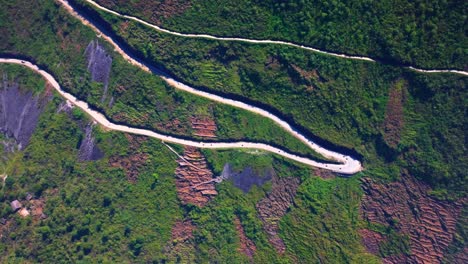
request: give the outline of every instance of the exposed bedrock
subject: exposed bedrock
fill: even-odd
[[[32,92],[28,91],[22,91],[17,82],[9,81],[7,75],[4,73],[0,89],[0,130],[8,138],[13,138],[17,143],[20,150],[26,147],[35,129],[44,106],[47,99],[41,99],[37,96],[34,96]],[[8,143],[8,149],[12,149],[10,143]]]
[[[106,98],[108,89],[109,79],[112,62],[112,57],[108,54],[103,46],[99,44],[98,40],[92,40],[88,45],[85,51],[86,58],[88,63],[87,68],[91,75],[92,81],[103,83],[104,87],[103,95],[101,99],[102,103]]]
[[[92,133],[93,127],[94,126],[90,123],[85,127],[84,131],[85,135],[82,139],[79,150],[78,156],[78,160],[83,161],[90,161],[97,160],[101,159],[104,155],[101,150],[100,150],[96,144],[95,139]]]
[[[231,179],[236,187],[240,189],[245,193],[249,192],[253,185],[260,187],[268,181],[272,179],[275,174],[274,170],[271,168],[266,168],[259,170],[255,170],[249,166],[245,167],[242,171],[234,171],[228,162],[223,168],[222,177],[224,179]]]

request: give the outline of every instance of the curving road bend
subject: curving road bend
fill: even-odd
[[[354,167],[346,173],[344,168],[338,168],[336,171],[349,174],[362,170],[360,162],[352,158],[323,148],[310,140],[294,129],[285,121],[265,110],[236,100],[229,99],[193,88],[177,81],[171,77],[157,71],[149,66],[148,66],[127,54],[112,38],[106,35],[84,17],[77,13],[69,3],[65,0],[57,0],[70,14],[92,29],[101,37],[110,43],[114,47],[115,51],[123,56],[127,61],[143,70],[151,73],[152,72],[157,74],[170,85],[177,89],[191,93],[221,103],[229,105],[255,113],[268,118],[273,121],[289,133],[293,135],[310,148],[312,149],[326,158],[337,161],[343,164],[352,163]],[[326,164],[323,168],[329,168],[330,164]],[[276,148],[275,153],[281,153]]]
[[[345,174],[353,174],[362,170],[361,163],[351,157],[327,150],[317,145],[301,136],[310,145],[314,146],[313,149],[324,156],[331,159],[341,162],[343,164],[331,164],[319,162],[292,154],[266,144],[246,142],[232,142],[228,143],[218,142],[214,143],[208,142],[201,142],[182,139],[157,133],[149,130],[129,127],[112,123],[102,114],[90,108],[86,102],[78,100],[76,97],[62,90],[59,84],[53,76],[47,72],[41,69],[36,65],[28,61],[18,59],[0,58],[0,63],[16,64],[21,65],[30,69],[44,77],[54,88],[59,94],[74,105],[80,108],[90,116],[98,123],[108,129],[118,131],[151,137],[159,139],[164,142],[168,142],[200,148],[215,149],[241,148],[248,149],[257,149],[267,151],[301,163],[307,165],[324,169],[330,170],[334,172]]]
[[[100,5],[92,0],[85,0],[85,1],[98,9],[106,12],[120,17],[138,22],[156,30],[160,32],[182,37],[197,38],[201,38],[225,41],[234,41],[250,43],[257,44],[273,44],[284,45],[303,49],[308,50],[319,53],[342,58],[374,62],[378,62],[376,60],[368,57],[359,56],[355,56],[331,52],[326,51],[311,47],[306,46],[284,41],[272,40],[261,40],[241,38],[229,37],[222,37],[204,34],[189,34],[176,32],[166,29],[165,29],[136,17],[122,14],[112,10]],[[404,67],[417,72],[428,73],[453,73],[468,76],[468,72],[459,70],[447,69],[421,69],[410,66],[406,66]],[[67,2],[65,1],[59,0],[59,2]],[[69,5],[68,3],[65,4]]]

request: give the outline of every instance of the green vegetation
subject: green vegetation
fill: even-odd
[[[190,118],[210,118],[215,120],[218,127],[217,140],[244,140],[269,143],[289,149],[294,152],[305,154],[314,157],[321,157],[306,147],[298,140],[284,131],[270,120],[243,110],[215,103],[209,100],[175,90],[156,76],[130,65],[106,43],[98,40],[112,56],[113,60],[111,69],[107,99],[102,102],[103,84],[91,81],[91,77],[86,67],[85,50],[89,43],[96,38],[92,31],[75,19],[71,19],[66,12],[51,2],[32,4],[12,3],[8,2],[0,13],[0,17],[5,23],[0,50],[7,54],[18,54],[30,58],[53,74],[64,89],[106,114],[111,120],[131,125],[150,129],[168,134],[200,139],[200,137],[194,136]],[[32,16],[39,21],[44,16],[50,17],[42,23],[35,23]],[[18,14],[28,14],[29,11],[31,15],[23,17]],[[8,19],[14,16],[16,20]],[[25,33],[24,28],[28,29]]]
[[[358,210],[362,193],[358,176],[346,179],[340,178],[332,180],[325,180],[315,177],[308,177],[299,188],[291,211],[281,221],[282,236],[290,253],[298,257],[298,262],[303,263],[313,261],[317,263],[381,263],[375,257],[365,252],[360,242],[360,237],[357,232],[361,222],[359,218]]]
[[[155,141],[149,140],[138,150],[149,154],[149,158],[141,172],[137,184],[132,184],[127,181],[121,169],[112,168],[107,165],[107,158],[96,162],[78,163],[77,156],[81,132],[76,121],[70,118],[64,113],[57,113],[57,107],[63,100],[57,96],[48,104],[28,147],[22,152],[10,154],[7,162],[7,181],[0,193],[1,216],[10,219],[7,228],[2,227],[1,262],[52,262],[56,263],[84,261],[120,261],[129,262],[139,258],[151,260],[160,258],[160,249],[170,237],[170,230],[174,221],[182,217],[175,191],[173,173],[176,164],[167,149]],[[46,220],[39,221],[28,218],[24,219],[11,213],[9,202],[16,199],[24,200],[28,192],[45,203],[44,213],[48,216]],[[128,154],[128,142],[122,133],[102,133],[98,128],[95,132],[97,140],[108,156]],[[6,66],[21,77],[22,89],[43,89],[44,85],[39,76],[33,76],[25,69],[20,67]],[[156,182],[153,176],[154,172],[161,176]],[[140,244],[137,248],[135,240]]]
[[[374,63],[346,60],[287,47],[271,45],[257,45],[178,37],[159,33],[148,27],[101,12],[102,17],[109,23],[117,34],[149,61],[156,65],[162,65],[180,79],[192,85],[230,94],[238,95],[272,107],[317,136],[339,145],[355,150],[363,156],[368,175],[388,180],[399,178],[400,169],[405,169],[437,189],[434,193],[462,196],[466,189],[465,184],[466,157],[463,153],[465,116],[463,107],[466,103],[466,77],[452,74],[421,74],[397,67]],[[394,87],[403,85],[406,92],[401,105],[401,134],[397,136],[396,147],[386,141],[386,122],[396,117],[387,117],[389,113],[390,92]],[[443,116],[451,116],[450,120]]]
[[[372,57],[429,68],[449,68],[454,67],[462,69],[466,66],[468,41],[465,30],[467,3],[459,0],[433,1],[349,1],[337,0],[333,1],[299,0],[278,1],[272,0],[242,0],[238,1],[218,0],[191,0],[188,8],[178,1],[172,1],[165,10],[160,8],[148,13],[155,4],[151,1],[142,1],[132,2],[120,0],[115,1],[97,0],[97,2],[123,13],[133,15],[175,31],[190,33],[198,33],[247,38],[284,40],[307,45],[327,50]]]
[[[218,195],[203,208],[182,204],[177,197],[174,172],[176,167],[175,155],[156,140],[148,139],[136,144],[123,134],[94,128],[93,135],[105,156],[99,161],[79,162],[77,156],[83,133],[79,125],[89,121],[84,113],[74,108],[69,115],[56,110],[63,100],[56,95],[46,107],[29,145],[22,151],[2,155],[0,167],[9,176],[0,190],[0,217],[8,220],[7,225],[0,224],[0,263],[36,262],[59,263],[138,263],[183,262],[187,254],[193,262],[246,263],[250,259],[239,252],[240,239],[233,221],[238,216],[246,236],[257,246],[254,263],[294,263],[298,262],[339,263],[379,263],[377,257],[365,252],[358,230],[368,228],[385,235],[387,240],[380,245],[380,257],[409,252],[409,238],[388,227],[367,224],[359,217],[359,208],[362,195],[359,178],[364,176],[389,181],[396,180],[403,169],[434,187],[433,195],[448,200],[466,196],[466,180],[467,162],[465,138],[467,94],[466,77],[449,74],[419,74],[393,66],[339,59],[297,49],[271,45],[259,45],[181,38],[158,33],[140,25],[103,14],[116,33],[152,64],[162,66],[183,81],[196,86],[249,99],[272,108],[313,134],[334,144],[352,149],[363,156],[365,171],[350,178],[321,179],[314,175],[321,173],[268,153],[246,150],[203,150],[212,171],[218,176],[227,161],[238,171],[249,165],[256,170],[273,167],[278,177],[297,177],[302,181],[292,205],[280,222],[279,234],[287,246],[285,254],[278,255],[268,240],[255,205],[273,188],[271,184],[252,188],[246,195],[228,180],[216,185]],[[118,56],[106,42],[98,40],[113,58],[107,99],[102,103],[103,84],[91,81],[84,52],[89,42],[96,39],[95,34],[52,1],[21,1],[3,1],[0,13],[0,51],[4,54],[29,58],[50,71],[64,88],[106,114],[113,120],[170,134],[192,137],[191,117],[211,118],[216,121],[218,140],[243,139],[268,142],[311,155],[300,143],[264,118],[174,90],[155,76],[137,69]],[[405,62],[412,55],[416,64],[442,66],[450,64],[462,67],[465,53],[458,45],[463,45],[464,35],[459,39],[450,16],[437,33],[451,32],[428,43],[405,42],[370,45],[345,39],[337,44],[348,51],[385,57]],[[257,21],[256,14],[270,19],[269,10],[296,10],[286,2],[275,7],[264,1],[234,19],[231,14],[248,2],[223,7],[233,27],[224,32],[235,34],[240,21]],[[28,192],[45,203],[46,219],[23,218],[12,212],[10,202],[16,198],[24,202]],[[15,78],[22,88],[41,93],[45,85],[43,80],[28,70],[18,66],[0,65],[0,72]],[[112,164],[111,158],[126,158],[136,154],[147,156],[134,183],[127,181],[125,170]],[[182,242],[172,239],[171,230],[176,221],[191,220],[197,228],[180,252],[166,252]],[[214,11],[212,2],[194,3],[186,13],[164,20],[165,25],[182,26],[190,13],[196,21],[207,17],[192,12]],[[326,35],[308,31],[300,38],[325,48],[341,33],[339,24],[326,26],[330,40],[324,41],[310,36]],[[466,216],[465,209],[453,242],[447,250],[454,256],[464,247]],[[238,34],[255,37],[283,37],[289,28],[277,25],[273,31],[263,30],[266,35],[253,35],[261,32],[260,28],[242,29]],[[276,19],[278,25],[286,24],[294,28],[288,35],[295,42],[299,26],[286,18]],[[391,26],[382,31],[366,25],[353,38],[366,38],[366,32],[394,32]],[[392,22],[402,6],[396,3],[386,19]],[[314,14],[315,8],[304,9],[291,17]],[[333,1],[323,12],[336,14]],[[440,19],[444,11],[435,8],[433,19]],[[442,54],[432,58],[421,49]],[[374,18],[374,8],[361,15]],[[413,23],[402,20],[397,23],[407,23],[411,32]],[[438,45],[448,45],[447,49],[434,49]],[[350,11],[350,19],[361,19]],[[384,27],[390,22],[383,23],[372,25]],[[449,40],[458,39],[457,44],[450,44]],[[440,6],[454,4],[441,1]],[[356,11],[363,8],[355,2]],[[182,146],[174,146],[181,154]]]

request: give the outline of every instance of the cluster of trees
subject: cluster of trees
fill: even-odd
[[[95,131],[98,144],[106,156],[98,162],[77,163],[76,158],[81,133],[75,121],[65,114],[56,114],[56,107],[62,101],[57,96],[47,108],[27,149],[9,160],[12,169],[1,195],[0,212],[14,221],[0,244],[3,258],[49,262],[101,260],[105,262],[158,261],[171,259],[162,251],[170,239],[170,230],[174,221],[189,218],[196,224],[193,253],[198,262],[233,260],[246,261],[236,250],[239,242],[233,222],[235,214],[240,218],[247,237],[255,242],[258,252],[254,259],[259,263],[286,261],[303,257],[340,262],[368,259],[368,255],[363,254],[356,231],[359,227],[358,206],[361,195],[358,178],[329,180],[309,179],[310,170],[266,154],[251,159],[251,154],[233,151],[205,153],[215,172],[219,173],[227,160],[239,168],[243,165],[273,166],[280,176],[300,177],[304,180],[290,213],[282,220],[280,235],[288,246],[288,254],[278,257],[268,242],[254,205],[263,197],[268,188],[254,188],[247,196],[226,181],[218,186],[219,195],[205,209],[180,205],[177,199],[173,175],[175,167],[174,156],[159,143],[149,139],[136,151],[148,153],[149,157],[135,184],[127,183],[123,170],[108,166],[108,156],[129,154],[129,143],[123,134]],[[164,67],[185,82],[219,92],[249,99],[275,109],[285,117],[316,135],[333,143],[353,149],[363,155],[366,170],[363,175],[391,179],[403,168],[436,187],[435,194],[442,198],[454,197],[465,194],[465,171],[464,138],[466,94],[466,78],[448,74],[432,75],[418,74],[395,67],[339,59],[290,48],[178,38],[157,33],[131,22],[125,31],[119,27],[123,21],[111,16],[102,15],[114,26],[114,31],[150,62]],[[101,103],[102,85],[90,82],[83,49],[95,36],[88,28],[73,20],[50,0],[40,3],[21,1],[3,1],[0,16],[1,23],[0,48],[4,53],[24,56],[48,68],[65,88],[113,118],[123,113],[125,123],[185,135],[191,130],[187,121],[192,113],[214,116],[219,128],[218,138],[263,140],[276,143],[300,152],[301,146],[263,118],[175,91],[153,76],[134,69],[112,52],[114,59],[109,90],[116,101]],[[383,139],[385,116],[389,94],[395,83],[405,83],[408,94],[404,104],[404,126],[397,147],[387,145]],[[8,203],[12,199],[23,199],[27,192],[46,199],[46,220],[37,222],[12,215]],[[395,238],[385,249],[384,255],[405,250],[405,239]],[[175,117],[181,120],[181,131],[157,126],[171,122]],[[25,83],[44,85],[36,78]],[[84,118],[82,113],[74,111],[74,119]],[[307,244],[302,237],[317,236]],[[273,8],[292,8],[285,3]]]
[[[153,2],[110,5],[105,0],[98,0],[99,3],[126,14],[140,17],[176,31],[191,33],[206,33],[221,36],[236,36],[248,38],[277,39],[309,45],[326,50],[351,54],[366,55],[397,63],[409,64],[429,68],[439,68],[454,67],[462,69],[466,66],[467,52],[465,48],[467,41],[465,30],[467,3],[459,0],[433,1],[370,1],[364,0],[351,2],[340,0],[331,1],[301,0],[278,1],[272,0],[243,0],[239,1],[199,0],[190,1],[191,6],[181,14],[170,16],[154,16],[146,11],[152,8]]]
[[[120,30],[119,25],[125,21],[102,12],[103,17],[112,25],[117,35],[123,38],[137,51],[143,50],[147,43],[152,43],[152,49],[147,49],[147,60],[157,65],[163,65],[166,69],[186,82],[196,86],[257,102],[275,109],[288,119],[316,135],[333,143],[353,149],[363,155],[369,175],[387,179],[397,179],[401,168],[407,168],[415,176],[430,183],[443,198],[446,192],[456,196],[464,194],[463,157],[464,134],[463,129],[465,115],[462,107],[466,96],[466,77],[450,74],[420,74],[399,67],[374,63],[346,60],[318,54],[292,48],[269,45],[256,45],[177,37],[160,33],[134,22],[128,22],[128,30]],[[399,83],[404,83],[408,92],[403,104],[402,133],[398,146],[388,146],[385,142],[385,119],[390,90]],[[443,116],[451,116],[450,120]],[[451,144],[443,144],[448,140]]]
[[[5,29],[0,46],[2,52],[8,55],[22,56],[36,62],[54,75],[65,89],[107,115],[109,119],[130,125],[150,129],[168,134],[200,139],[194,136],[190,117],[215,119],[218,128],[216,140],[246,140],[269,143],[300,153],[317,157],[318,155],[306,147],[298,140],[284,131],[271,121],[246,111],[223,105],[183,92],[178,91],[167,85],[158,77],[130,65],[106,43],[99,41],[113,58],[107,99],[102,103],[103,84],[91,81],[87,68],[85,50],[91,40],[96,39],[92,30],[71,19],[67,13],[50,2],[40,5],[20,6],[22,2],[6,4],[0,15],[5,20]],[[31,12],[31,16],[20,16],[28,12]],[[45,23],[34,23],[35,19]]]

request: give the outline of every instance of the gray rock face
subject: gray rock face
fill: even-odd
[[[97,40],[92,40],[88,45],[85,51],[85,54],[87,58],[88,63],[87,68],[91,75],[92,80],[96,82],[104,83],[104,88],[103,95],[101,100],[103,103],[106,98],[108,88],[109,78],[112,62],[112,58],[106,51],[103,46],[101,46]]]
[[[30,138],[36,127],[40,115],[43,109],[42,108],[38,97],[33,96],[32,92],[25,92],[21,91],[18,84],[14,82],[9,82],[6,74],[4,74],[0,89],[0,132],[4,133],[7,138],[14,138],[17,144],[19,149],[23,149],[29,142]]]
[[[102,152],[95,143],[95,140],[92,134],[92,129],[93,129],[91,124],[88,124],[85,129],[85,136],[82,140],[80,146],[78,156],[78,160],[83,161],[89,161],[98,160],[102,158],[104,156]]]
[[[250,167],[245,167],[242,171],[238,172],[233,171],[230,165],[226,164],[223,169],[222,175],[223,179],[231,179],[236,187],[240,189],[245,193],[249,191],[253,185],[261,186],[268,181],[272,179],[275,174],[274,170],[271,168],[266,168],[261,171],[255,171]]]

